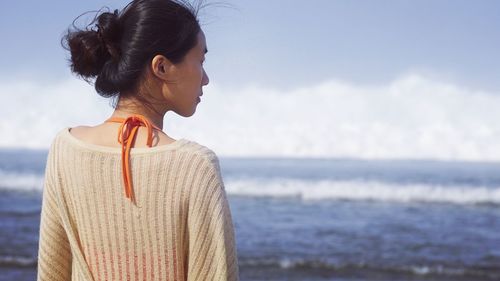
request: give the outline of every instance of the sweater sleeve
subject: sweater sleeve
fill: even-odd
[[[63,281],[71,280],[72,260],[70,245],[64,228],[62,224],[57,203],[56,183],[54,174],[55,170],[53,151],[52,146],[48,154],[43,187],[39,239],[38,251],[37,280],[40,281],[48,280],[55,281]]]
[[[224,184],[221,175],[217,157],[213,154],[207,165],[202,165],[201,169],[197,171],[198,179],[194,181],[195,186],[190,196],[188,220],[189,247],[188,260],[187,281],[193,281],[206,280],[235,281],[239,280],[237,253],[235,241],[235,236],[231,213],[226,195]]]

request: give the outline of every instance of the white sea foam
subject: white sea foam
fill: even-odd
[[[11,189],[9,190],[30,191],[41,191],[42,189],[44,176],[42,175],[34,173],[29,173],[9,172],[0,170],[0,190],[4,190]]]
[[[36,266],[37,262],[37,258],[35,257],[12,256],[10,256],[12,255],[0,255],[0,267],[31,267]]]
[[[333,78],[317,85],[285,91],[256,87],[228,89],[211,82],[208,86],[195,114],[189,118],[180,117],[171,112],[166,116],[165,131],[175,137],[195,140],[211,148],[221,156],[331,157],[348,157],[368,159],[423,159],[500,161],[500,127],[499,94],[483,92],[440,81],[415,74],[407,74],[387,84],[374,86],[358,85]],[[10,102],[0,103],[0,110],[6,118],[0,119],[0,127],[5,134],[0,139],[0,147],[18,147],[47,148],[55,133],[64,126],[99,124],[113,112],[107,101],[99,97],[92,87],[72,77],[55,84],[37,83],[33,81],[0,81],[0,98]],[[20,108],[27,114],[17,114]]]
[[[226,177],[224,181],[227,194],[231,195],[281,198],[288,197],[299,198],[303,200],[344,200],[363,201],[367,200],[378,201],[407,202],[440,202],[460,204],[500,204],[500,187],[462,186],[446,186],[427,184],[400,184],[378,181],[348,180],[308,180],[281,178],[269,179],[242,178],[238,179]],[[7,172],[0,170],[0,189],[6,189],[26,191],[41,191],[43,186],[43,176],[39,174]]]
[[[257,180],[253,179],[230,179],[225,182],[227,194],[250,196],[289,197],[300,198],[304,200],[351,200],[355,201],[366,200],[380,201],[409,202],[415,201],[424,202],[445,202],[459,204],[475,204],[477,203],[500,204],[500,188],[465,186],[446,186],[422,184],[405,184],[403,185],[385,182],[353,180],[343,181],[325,180],[313,181],[290,179]]]

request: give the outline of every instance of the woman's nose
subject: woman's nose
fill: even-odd
[[[203,70],[203,74],[202,83],[203,86],[207,85],[209,82],[209,78],[205,70]]]

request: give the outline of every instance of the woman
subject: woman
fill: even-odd
[[[86,30],[69,30],[63,41],[71,53],[71,67],[73,72],[89,81],[93,81],[98,94],[117,100],[113,114],[100,125],[65,128],[58,133],[51,145],[47,159],[43,192],[38,259],[38,280],[238,280],[238,266],[233,223],[216,154],[207,147],[186,139],[175,140],[162,131],[164,115],[169,109],[184,117],[193,115],[202,94],[202,89],[209,81],[202,65],[207,51],[205,37],[199,25],[194,9],[187,5],[168,0],[137,0],[130,3],[120,12],[101,12]]]

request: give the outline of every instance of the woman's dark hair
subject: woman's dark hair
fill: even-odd
[[[113,97],[127,93],[138,88],[144,68],[155,55],[161,54],[175,64],[181,62],[188,51],[197,44],[197,33],[201,30],[197,17],[198,10],[186,2],[167,0],[133,0],[121,11],[98,11],[93,21],[84,29],[78,29],[75,24],[77,18],[73,23],[73,29],[69,29],[62,39],[63,47],[71,52],[71,70],[85,80],[90,82],[95,79],[94,85],[97,92],[104,97]]]

